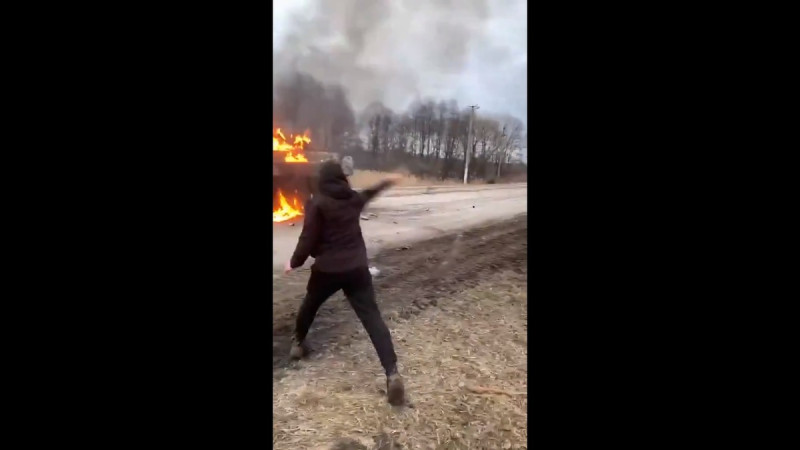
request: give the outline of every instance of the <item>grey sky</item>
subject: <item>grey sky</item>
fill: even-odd
[[[297,68],[325,82],[343,85],[354,108],[359,111],[373,101],[380,101],[397,112],[406,109],[416,98],[455,99],[462,108],[472,104],[481,105],[480,114],[511,114],[527,125],[527,0],[274,0],[274,36],[273,61],[277,72]]]

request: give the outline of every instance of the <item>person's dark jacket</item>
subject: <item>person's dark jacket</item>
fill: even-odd
[[[331,273],[345,272],[368,266],[366,247],[360,227],[360,216],[364,206],[380,192],[391,185],[391,181],[384,181],[373,187],[360,192],[353,191],[350,186],[340,164],[334,161],[328,161],[320,167],[318,191],[306,205],[304,211],[305,217],[302,231],[290,262],[291,268],[297,268],[303,265],[309,256],[315,258],[312,270]]]

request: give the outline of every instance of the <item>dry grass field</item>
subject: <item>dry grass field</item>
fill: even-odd
[[[352,188],[361,189],[369,187],[377,183],[386,178],[389,173],[369,170],[355,170],[353,175],[349,178]],[[462,185],[462,181],[450,179],[444,181],[434,178],[421,178],[408,174],[404,174],[405,178],[397,185],[402,186],[430,186],[453,185]],[[471,184],[485,184],[482,180],[471,182]]]

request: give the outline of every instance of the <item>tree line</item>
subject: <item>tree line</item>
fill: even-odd
[[[510,116],[493,117],[477,112],[473,121],[472,140],[468,138],[470,115],[470,108],[459,107],[456,101],[437,101],[430,99],[415,102],[403,112],[395,112],[378,102],[371,104],[356,117],[342,89],[336,86],[325,86],[307,75],[299,74],[275,85],[273,112],[277,122],[273,125],[311,129],[312,143],[309,149],[325,150],[351,156],[357,169],[392,170],[401,167],[418,176],[445,179],[462,179],[468,151],[470,156],[469,179],[493,180],[524,177],[528,167],[521,161],[521,150],[527,147],[525,127],[519,119]]]

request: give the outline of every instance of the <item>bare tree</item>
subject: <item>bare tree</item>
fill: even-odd
[[[405,111],[395,112],[378,102],[370,104],[356,116],[349,107],[346,96],[341,88],[318,86],[304,78],[289,87],[293,88],[310,86],[315,95],[320,94],[327,102],[308,102],[288,111],[289,115],[300,116],[307,115],[315,117],[314,128],[319,130],[321,141],[335,148],[343,149],[354,157],[357,167],[390,170],[402,165],[420,176],[435,176],[441,178],[463,178],[468,154],[470,159],[467,175],[469,179],[495,179],[507,171],[515,173],[524,172],[524,165],[520,161],[519,155],[523,144],[524,127],[521,121],[512,117],[494,117],[487,114],[476,114],[473,120],[473,133],[469,136],[469,110],[460,109],[455,101],[437,101],[426,99],[414,102]],[[279,111],[283,106],[276,103],[273,110]]]

